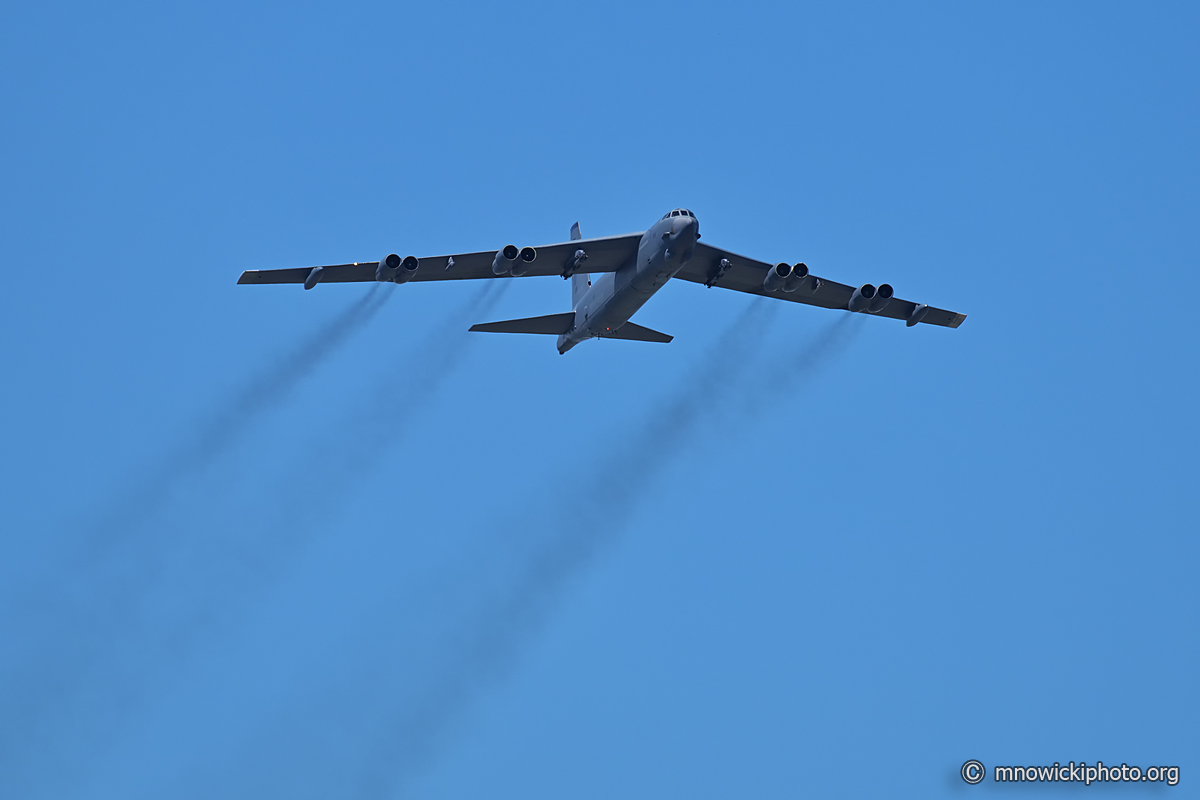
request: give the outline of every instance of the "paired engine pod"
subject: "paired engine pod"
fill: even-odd
[[[376,281],[404,283],[414,278],[419,266],[419,262],[417,258],[411,255],[401,259],[397,254],[390,254],[379,261],[376,271]]]
[[[792,268],[789,264],[781,262],[777,264],[769,270],[763,284],[764,290],[770,292],[778,291],[782,289],[786,291],[786,285],[792,273]]]
[[[849,311],[855,312],[880,313],[888,304],[895,293],[891,285],[884,283],[877,288],[871,284],[864,284],[855,290],[848,304]]]

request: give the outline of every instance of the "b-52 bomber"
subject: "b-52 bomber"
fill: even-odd
[[[815,276],[804,263],[765,263],[701,243],[698,219],[689,209],[672,209],[646,232],[583,240],[578,223],[571,227],[570,241],[536,248],[508,245],[499,250],[426,257],[387,255],[381,261],[297,268],[244,271],[238,284],[303,284],[307,290],[323,282],[410,282],[557,275],[570,280],[572,311],[535,317],[477,324],[470,331],[556,335],[560,355],[588,338],[606,338],[668,343],[673,337],[630,322],[630,318],[672,278],[826,308],[904,320],[908,327],[921,323],[957,328],[966,315],[896,298],[890,284],[850,286]]]

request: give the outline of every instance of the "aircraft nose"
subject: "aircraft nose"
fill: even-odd
[[[698,222],[694,217],[688,216],[683,216],[677,219],[675,237],[678,239],[685,239],[693,242],[697,238]]]

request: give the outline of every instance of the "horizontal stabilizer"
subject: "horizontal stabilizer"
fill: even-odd
[[[665,343],[670,343],[674,337],[630,322],[626,322],[616,330],[602,334],[601,338],[607,338]]]
[[[558,335],[568,332],[573,327],[575,316],[574,312],[561,313],[535,317],[484,323],[474,325],[468,330],[478,332],[491,332]]]

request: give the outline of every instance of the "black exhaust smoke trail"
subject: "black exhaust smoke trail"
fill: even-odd
[[[863,315],[846,313],[821,328],[815,337],[796,354],[787,348],[779,348],[779,352],[772,353],[767,369],[751,387],[751,393],[747,395],[752,413],[761,413],[773,401],[796,388],[800,384],[816,376],[823,368],[839,358],[848,348],[862,330]]]
[[[554,515],[563,522],[547,525],[525,520],[509,526],[509,535],[451,575],[440,577],[433,591],[405,601],[404,606],[464,608],[457,625],[434,637],[439,644],[427,649],[404,637],[404,653],[368,661],[358,679],[340,684],[327,699],[346,716],[338,723],[341,758],[332,758],[322,731],[302,732],[309,715],[301,708],[283,728],[283,738],[274,729],[262,745],[248,749],[219,792],[225,796],[261,796],[286,776],[312,788],[311,796],[322,796],[322,782],[354,797],[383,798],[401,793],[437,757],[457,719],[479,693],[499,680],[557,603],[566,586],[614,540],[652,486],[654,477],[686,447],[699,425],[732,412],[734,422],[745,421],[749,412],[770,406],[771,396],[797,386],[842,352],[855,331],[857,320],[833,322],[800,348],[779,346],[777,338],[768,346],[766,332],[778,305],[759,301],[749,307],[716,341],[707,355],[641,423],[630,426],[635,435],[616,445],[593,476],[568,483],[588,493]],[[416,666],[418,673],[399,683],[391,665],[397,657]],[[741,408],[736,394],[755,398],[756,406]],[[769,370],[762,363],[756,354],[770,358]]]
[[[611,542],[627,522],[659,472],[685,448],[701,422],[720,411],[765,342],[777,305],[756,299],[723,332],[699,365],[686,375],[679,386],[640,423],[632,426],[633,434],[613,451],[595,476],[577,483],[588,493],[574,506],[555,515],[566,521],[561,529],[533,531],[529,542],[505,542],[505,547],[526,546],[512,574],[503,578],[500,591],[479,601],[471,619],[453,638],[457,646],[444,663],[429,671],[436,676],[398,719],[385,723],[363,766],[358,797],[387,798],[406,785],[435,755],[452,722],[484,685],[494,682],[512,662],[519,650],[548,615],[568,582],[587,567],[603,547]],[[469,580],[451,582],[458,592],[469,592]]]
[[[294,462],[294,470],[270,480],[260,478],[260,501],[273,505],[273,518],[253,535],[228,566],[236,575],[222,577],[227,603],[231,597],[242,603],[247,592],[261,589],[317,532],[329,529],[337,514],[371,476],[387,454],[421,418],[443,384],[462,363],[479,335],[466,330],[499,303],[511,284],[506,280],[486,280],[463,304],[419,340],[396,339],[386,371],[359,401],[339,410],[340,420],[331,426],[325,437]],[[249,753],[246,768],[226,777],[234,782],[215,789],[210,786],[177,787],[177,796],[260,796],[274,792],[280,773],[265,767],[261,753]],[[289,765],[289,772],[300,773],[330,759],[321,756],[314,761],[304,760]],[[248,793],[237,776],[244,770],[263,779]],[[183,622],[184,628],[201,628],[209,622],[200,614]],[[273,736],[272,749],[280,742]]]
[[[188,441],[165,455],[149,477],[78,539],[64,556],[65,563],[53,565],[41,584],[31,584],[11,608],[21,607],[30,640],[7,643],[13,648],[0,663],[4,684],[15,689],[0,693],[0,716],[7,722],[0,734],[0,791],[33,763],[31,747],[44,756],[54,749],[52,743],[64,734],[75,739],[84,732],[70,731],[78,706],[94,703],[100,694],[115,694],[113,663],[145,648],[145,638],[156,634],[143,618],[145,601],[159,581],[164,558],[188,542],[162,536],[163,526],[154,522],[169,509],[176,493],[183,485],[232,449],[251,426],[339,349],[382,308],[391,293],[376,284],[364,296],[307,335],[220,405]]]
[[[336,723],[341,758],[332,758],[328,743],[317,743],[326,732],[306,729],[311,716],[302,708],[241,755],[228,773],[214,777],[219,785],[198,789],[193,796],[257,797],[272,791],[283,778],[312,788],[303,796],[325,796],[322,785],[335,786],[346,797],[388,798],[432,758],[454,716],[472,699],[477,684],[492,682],[552,606],[558,591],[624,523],[657,471],[685,446],[697,423],[731,390],[762,340],[774,311],[769,305],[755,302],[723,333],[698,366],[685,375],[666,403],[655,404],[655,414],[632,426],[638,432],[616,448],[593,481],[579,480],[590,494],[579,507],[560,509],[569,527],[563,531],[525,522],[511,526],[516,536],[497,545],[499,552],[477,553],[472,562],[452,567],[456,574],[439,577],[428,593],[419,591],[404,606],[462,608],[461,624],[445,635],[436,632],[433,652],[416,656],[417,676],[400,684],[392,671],[376,674],[378,665],[410,661],[413,651],[384,658],[365,658],[362,674],[333,688],[326,699],[346,717]],[[340,480],[358,483],[361,475],[374,468],[381,443],[377,438],[348,447],[342,467],[321,464]],[[373,437],[388,433],[397,409],[395,398],[406,396],[385,383],[368,404],[362,431]],[[495,298],[482,295],[474,308],[445,327],[461,337],[467,315],[484,313]],[[294,521],[280,526],[281,546],[294,546],[301,514],[293,505]],[[454,353],[467,345],[448,343],[425,368],[454,362]],[[429,393],[439,380],[436,372],[423,372],[433,380],[410,387],[410,392]],[[374,413],[378,408],[388,413],[381,422]]]
[[[848,314],[826,325],[798,350],[767,345],[766,333],[777,306],[760,300],[750,306],[719,339],[706,359],[636,430],[636,435],[621,445],[597,476],[580,484],[588,487],[588,498],[560,517],[567,522],[559,530],[545,532],[521,558],[521,562],[496,595],[481,603],[474,618],[454,637],[458,646],[447,662],[431,672],[436,676],[401,717],[386,728],[364,771],[361,797],[377,798],[393,796],[433,760],[453,721],[485,686],[498,680],[552,610],[569,581],[583,571],[628,521],[657,473],[683,449],[699,424],[721,412],[731,393],[743,394],[751,414],[761,413],[783,395],[818,375],[823,367],[842,356],[861,328],[861,319]],[[753,365],[754,356],[766,353],[768,364]],[[747,369],[753,370],[757,379],[742,380]]]
[[[55,653],[56,665],[42,678],[66,689],[65,696],[47,694],[38,708],[30,709],[27,701],[12,709],[41,729],[36,759],[28,743],[7,742],[0,735],[0,795],[14,777],[31,788],[31,762],[51,763],[65,741],[95,750],[103,734],[96,723],[78,719],[76,708],[87,706],[108,725],[121,720],[136,707],[142,685],[179,662],[230,603],[261,587],[282,569],[289,557],[329,520],[407,428],[404,412],[419,413],[465,356],[476,335],[467,332],[468,325],[497,304],[507,290],[508,282],[487,281],[451,316],[421,340],[397,348],[384,378],[330,440],[300,459],[302,476],[322,475],[320,491],[296,497],[295,485],[308,485],[293,478],[260,483],[260,499],[278,504],[276,519],[252,536],[241,536],[240,552],[223,551],[223,562],[199,575],[188,575],[188,584],[175,589],[192,596],[165,621],[147,622],[142,604],[149,585],[135,586],[137,575],[96,587],[93,592],[100,601],[84,619],[72,620],[73,627],[88,627],[68,645],[79,653]],[[380,303],[355,305],[360,314],[375,313]],[[273,394],[261,389],[240,395],[260,400]],[[222,586],[220,596],[211,594],[211,586]],[[416,366],[405,367],[415,353]],[[340,319],[360,320],[345,313]]]
[[[368,391],[357,408],[347,409],[345,419],[328,439],[299,460],[299,474],[281,481],[276,493],[282,499],[278,515],[256,552],[247,554],[247,566],[252,572],[280,561],[283,552],[295,549],[318,525],[326,525],[415,423],[445,382],[463,362],[478,334],[469,333],[467,328],[501,301],[511,282],[502,280],[488,280],[459,308],[420,341],[398,344],[395,358],[377,384]],[[319,475],[320,493],[297,497],[293,488]]]
[[[112,535],[130,531],[145,523],[171,499],[176,489],[186,480],[201,471],[227,452],[252,425],[335,353],[380,310],[391,294],[378,282],[361,298],[297,342],[290,350],[273,358],[242,387],[218,406],[187,440],[163,456],[150,475],[117,507],[105,515],[95,527],[93,546],[103,547]]]

